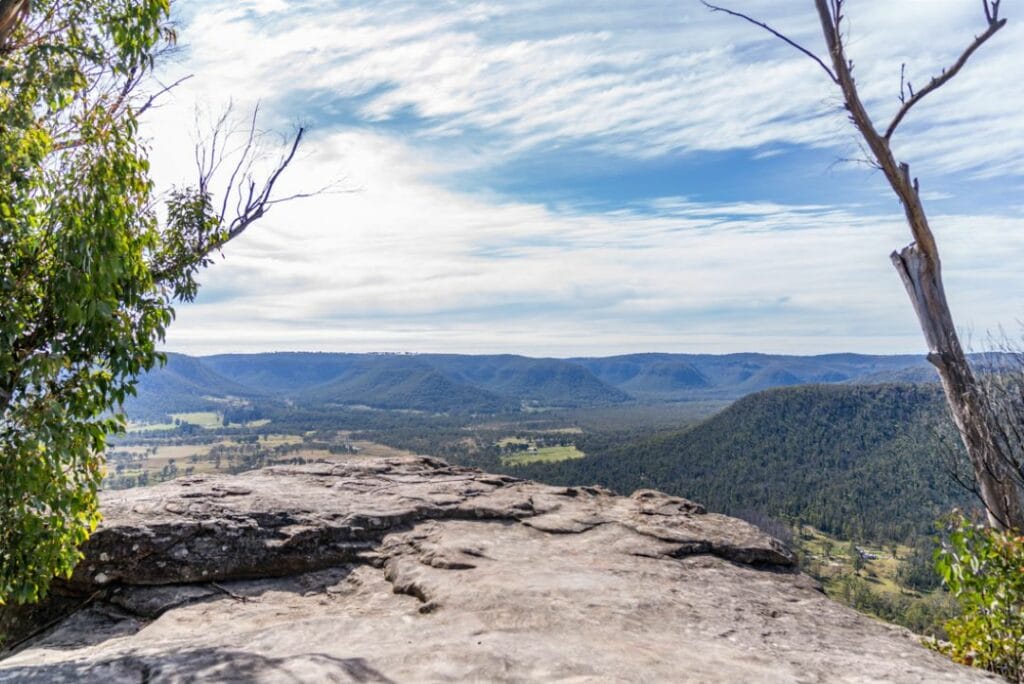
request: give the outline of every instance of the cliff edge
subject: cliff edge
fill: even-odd
[[[0,613],[9,650],[0,654],[0,682],[433,682],[495,681],[802,682],[993,682],[990,675],[955,665],[921,647],[909,632],[877,622],[827,599],[813,580],[798,572],[788,549],[745,522],[705,511],[699,504],[647,490],[624,498],[596,488],[559,488],[453,466],[425,457],[377,459],[354,456],[330,463],[268,468],[239,475],[182,478],[155,487],[103,493],[104,522],[85,547],[86,558],[69,581],[58,583],[45,605]]]

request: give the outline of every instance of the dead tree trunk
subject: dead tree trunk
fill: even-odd
[[[1020,465],[1013,460],[1009,449],[1000,439],[994,409],[977,379],[960,342],[944,291],[938,248],[920,198],[918,180],[911,178],[908,164],[897,162],[890,148],[890,138],[911,108],[955,76],[979,47],[1006,24],[1006,20],[998,17],[1000,0],[983,0],[987,29],[976,37],[955,63],[916,92],[907,84],[901,83],[900,108],[883,133],[876,129],[860,98],[852,73],[853,63],[846,56],[842,38],[843,0],[815,0],[830,59],[831,67],[812,52],[766,25],[740,13],[703,3],[710,8],[742,18],[768,31],[815,60],[842,91],[846,110],[870,151],[874,163],[883,173],[903,206],[914,242],[890,256],[911,300],[929,349],[928,359],[938,371],[952,418],[962,437],[990,523],[994,527],[1024,530],[1024,489],[1021,485]]]
[[[840,31],[842,0],[815,0],[837,82],[842,90],[849,115],[902,204],[914,242],[890,256],[911,300],[929,349],[928,359],[938,371],[950,411],[967,451],[990,522],[995,527],[1024,529],[1020,492],[990,425],[992,412],[986,403],[959,339],[945,295],[938,249],[920,198],[918,181],[910,178],[909,165],[896,163],[889,144],[893,132],[911,107],[954,76],[977,47],[1006,23],[998,18],[998,2],[985,6],[989,29],[976,39],[955,64],[917,93],[901,94],[903,105],[883,135],[877,131],[861,101],[852,74],[852,64],[845,55]]]
[[[938,370],[951,415],[964,443],[977,482],[979,493],[986,507],[990,524],[1001,529],[1009,528],[1024,529],[1024,513],[1021,509],[1020,492],[1012,469],[1014,464],[1007,462],[990,423],[992,412],[979,386],[958,338],[945,295],[939,266],[926,257],[916,242],[891,255],[892,261],[902,279],[913,305],[929,348],[928,359]]]

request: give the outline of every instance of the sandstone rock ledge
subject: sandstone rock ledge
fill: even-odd
[[[956,666],[919,646],[908,632],[873,621],[827,599],[814,582],[794,569],[789,551],[745,522],[706,512],[698,504],[649,491],[622,498],[596,488],[557,488],[452,466],[427,458],[377,459],[354,457],[336,463],[269,468],[236,476],[202,476],[102,496],[105,521],[86,547],[86,560],[45,606],[0,616],[0,628],[21,644],[0,657],[0,682],[433,682],[499,681],[794,682],[922,682],[993,681],[985,674]]]

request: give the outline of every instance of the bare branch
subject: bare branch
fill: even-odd
[[[306,129],[299,127],[289,151],[283,158],[260,191],[254,195],[253,190],[255,186],[251,184],[249,199],[242,211],[232,222],[228,230],[225,242],[235,238],[243,232],[251,223],[260,218],[268,211],[271,205],[271,197],[274,187],[280,176],[293,160]]]
[[[301,192],[275,199],[269,200],[265,203],[268,207],[298,199],[303,199],[323,195],[330,195],[352,193],[358,192],[359,188],[342,188],[340,179],[326,184],[313,191]]]
[[[246,142],[243,148],[243,152],[230,177],[225,191],[219,216],[222,223],[226,216],[227,204],[229,200],[232,188],[235,187],[236,180],[241,169],[248,164],[247,160],[254,156],[253,151],[254,142],[256,131],[256,123],[259,110],[259,103],[254,108],[253,115],[251,119]]]
[[[991,4],[991,10],[988,2],[984,2],[985,14],[988,21],[988,27],[986,31],[978,36],[974,40],[950,68],[943,70],[939,76],[933,77],[925,87],[919,90],[916,94],[911,91],[911,98],[905,101],[888,126],[883,136],[888,141],[910,109],[927,96],[956,76],[975,51],[1006,24],[1006,19],[998,19],[998,0]]]
[[[140,116],[153,106],[157,99],[168,92],[172,90],[184,82],[192,78],[193,74],[189,74],[168,85],[163,87],[161,90],[149,97],[145,103],[136,111],[136,116]]]
[[[242,130],[231,128],[229,108],[216,122],[211,133],[195,145],[195,161],[197,172],[197,185],[193,190],[175,191],[173,208],[169,202],[169,210],[177,212],[167,226],[169,248],[157,251],[149,262],[154,281],[168,286],[173,297],[189,302],[196,292],[195,273],[210,262],[210,255],[241,234],[253,223],[264,216],[272,206],[290,200],[310,197],[321,192],[299,192],[279,198],[273,195],[278,180],[294,159],[305,132],[301,127],[264,180],[256,181],[253,166],[266,160],[260,146],[261,136],[257,127],[258,108]],[[232,166],[218,206],[210,206],[214,202],[212,186],[219,185],[220,170],[231,157]],[[228,206],[232,198],[236,198],[235,215],[229,219]],[[235,139],[238,135],[245,141],[236,146]]]
[[[838,83],[838,79],[831,69],[827,66],[825,62],[811,51],[771,27],[765,23],[758,21],[747,15],[722,7],[710,4],[704,0],[701,0],[702,4],[713,12],[722,12],[735,17],[740,18],[759,27],[775,36],[801,52],[813,60],[827,73],[829,77],[834,83]]]

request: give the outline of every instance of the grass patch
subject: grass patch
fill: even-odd
[[[127,423],[126,432],[133,433],[138,433],[162,431],[174,430],[176,426],[172,423],[154,423],[150,424],[144,423]]]
[[[552,463],[566,460],[584,458],[585,454],[572,444],[568,446],[558,446],[542,447],[529,451],[525,451],[502,457],[501,461],[503,465],[510,466],[523,465],[531,463],[542,462]]]
[[[826,593],[832,599],[850,606],[862,612],[909,628],[917,633],[945,638],[942,625],[957,612],[955,601],[941,589],[922,591],[900,585],[900,567],[912,561],[913,548],[903,545],[852,542],[831,536],[809,526],[802,526],[797,534],[802,569],[821,582]],[[861,558],[857,562],[855,554]]]
[[[179,424],[190,424],[205,429],[213,429],[224,427],[222,414],[212,411],[202,412],[184,412],[170,414],[172,420],[178,422],[160,423],[128,423],[127,432],[132,433],[139,433],[175,430]],[[270,423],[270,419],[259,419],[241,423],[231,423],[226,427],[246,427],[253,428],[262,427]]]
[[[849,540],[842,540],[828,535],[810,526],[804,526],[800,532],[800,547],[805,559],[816,563],[815,572],[829,590],[832,580],[851,574],[856,574],[872,583],[877,590],[893,594],[907,594],[908,590],[900,587],[896,580],[902,559],[906,559],[913,552],[910,547],[903,545],[881,545],[869,543],[856,543],[857,548],[877,558],[863,559],[863,566],[859,572],[854,572]]]
[[[520,445],[533,445],[533,441],[528,439],[515,437],[504,437],[496,442],[497,446],[504,447],[515,444]]]
[[[222,417],[217,412],[188,412],[186,413],[178,413],[170,414],[172,418],[183,423],[188,423],[205,428],[214,428],[222,426]]]

